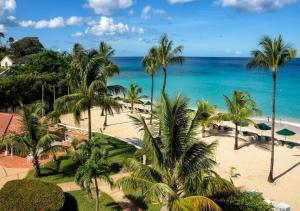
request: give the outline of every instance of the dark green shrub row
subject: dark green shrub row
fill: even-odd
[[[7,182],[4,186],[0,191],[0,210],[11,211],[55,211],[60,210],[63,208],[65,200],[65,195],[61,188],[56,185],[48,183],[43,182],[38,180],[15,180]]]
[[[222,207],[223,211],[270,211],[274,210],[272,206],[267,204],[261,196],[255,193],[240,193],[240,194],[228,196],[220,199],[216,199],[214,200],[218,205]]]

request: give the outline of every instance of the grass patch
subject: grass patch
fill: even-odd
[[[67,182],[74,181],[74,177],[78,166],[75,161],[73,161],[74,152],[69,152],[67,155],[60,158],[56,161],[51,161],[41,166],[41,175],[43,175],[39,179],[46,182],[53,183],[57,184]],[[124,142],[112,137],[104,136],[103,143],[103,147],[108,150],[109,160],[112,165],[112,174],[118,172],[122,167],[124,162],[127,158],[132,157],[136,150],[136,148],[128,143]],[[34,174],[32,170],[28,174],[26,178],[29,179],[35,179]],[[100,136],[98,133],[96,136]]]
[[[74,191],[68,192],[65,193],[65,203],[64,207],[62,211],[70,211],[68,210],[77,211],[91,211],[95,210],[96,203],[94,197],[93,199],[89,198],[86,192],[79,190],[78,191]],[[99,200],[100,204],[99,210],[112,211],[118,210],[122,210],[122,208],[117,204],[115,202],[111,197],[104,193],[101,193]]]

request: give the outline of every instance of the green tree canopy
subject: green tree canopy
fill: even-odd
[[[22,57],[27,55],[34,54],[41,52],[44,48],[44,47],[39,40],[39,38],[35,37],[25,37],[21,39],[13,43],[12,42],[11,49],[16,57]]]

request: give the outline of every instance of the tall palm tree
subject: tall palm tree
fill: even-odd
[[[150,124],[152,124],[153,112],[153,102],[154,84],[154,75],[158,69],[160,65],[157,59],[158,55],[157,50],[157,48],[151,48],[148,53],[144,58],[142,61],[142,63],[145,69],[147,74],[151,76],[151,109]]]
[[[112,69],[106,69],[104,63],[106,62],[104,58],[100,56],[98,52],[91,51],[87,53],[79,44],[75,44],[73,51],[71,69],[69,76],[69,78],[72,82],[71,86],[72,90],[72,93],[68,95],[59,98],[55,101],[54,106],[55,111],[61,114],[72,112],[74,116],[76,122],[79,123],[81,112],[88,111],[88,136],[90,140],[92,134],[91,125],[91,110],[92,106],[99,106],[107,104],[107,103],[112,104],[112,100],[108,93],[114,91],[112,92],[117,92],[121,88],[118,86],[114,86],[108,87],[106,81],[107,78],[110,73],[107,73]]]
[[[168,38],[167,34],[164,34],[161,38],[159,42],[158,51],[158,55],[157,59],[159,60],[161,66],[162,66],[164,74],[164,78],[163,87],[162,91],[165,92],[166,87],[167,73],[167,68],[168,64],[182,64],[184,60],[184,57],[182,56],[183,46],[178,46],[174,48],[173,47],[173,41],[168,39]]]
[[[276,110],[275,112],[276,104],[276,90],[277,70],[283,67],[286,63],[286,62],[290,61],[296,57],[296,50],[289,45],[284,43],[282,36],[281,35],[273,40],[268,36],[264,36],[259,43],[260,48],[251,52],[252,58],[246,66],[250,69],[255,68],[271,70],[272,74],[273,85],[272,106],[272,144],[271,155],[270,172],[268,178],[269,183],[274,181],[273,175],[274,161],[274,144],[275,122]]]
[[[94,184],[96,192],[96,211],[100,210],[99,209],[99,194],[100,192],[98,184],[98,179],[106,182],[112,186],[113,182],[110,176],[110,165],[107,159],[107,152],[101,148],[99,142],[99,138],[94,138],[88,141],[92,143],[87,143],[79,147],[78,152],[79,158],[84,157],[83,163],[77,170],[75,177],[76,182],[80,184],[82,188],[86,190],[91,195],[91,185]],[[83,146],[87,144],[89,146]]]
[[[140,95],[142,92],[142,88],[137,85],[133,84],[130,84],[130,87],[127,93],[127,100],[131,105],[131,113],[133,113],[134,108],[134,104],[142,104],[144,103],[140,100],[147,97],[145,96],[140,96]]]
[[[216,115],[216,105],[209,105],[209,102],[207,101],[200,101],[197,103],[198,111],[200,112],[200,116],[199,120],[202,127],[202,137],[205,137],[205,127],[209,127],[215,122],[219,119],[218,118]]]
[[[235,139],[234,150],[238,150],[238,132],[239,134],[238,126],[240,123],[255,124],[249,117],[256,114],[260,114],[260,111],[256,108],[256,104],[251,98],[249,94],[245,92],[241,92],[235,91],[234,90],[233,95],[231,100],[228,96],[224,95],[225,102],[227,107],[227,112],[222,115],[227,119],[229,119],[234,123],[235,127]]]
[[[31,153],[33,160],[32,160],[34,168],[34,174],[36,178],[41,176],[40,172],[39,157],[42,154],[48,153],[54,150],[65,150],[64,146],[54,142],[59,141],[59,131],[55,131],[51,132],[48,131],[46,123],[40,120],[41,110],[41,104],[26,105],[28,106],[21,105],[20,113],[22,125],[22,129],[23,133],[19,140],[26,146],[27,150]]]
[[[146,120],[141,116],[131,117],[139,128],[144,132],[143,149],[151,159],[151,165],[146,165],[135,159],[128,159],[126,165],[132,175],[121,178],[115,184],[126,192],[137,191],[141,191],[148,202],[153,202],[158,203],[170,210],[203,210],[222,210],[208,197],[213,197],[215,194],[228,191],[235,191],[231,183],[219,177],[212,169],[215,163],[214,158],[214,151],[217,145],[216,142],[209,144],[197,139],[197,129],[199,125],[199,111],[191,118],[189,114],[188,104],[188,100],[182,96],[178,96],[172,101],[163,93],[160,105],[159,106],[160,112],[155,113],[156,120],[151,127],[147,125]]]

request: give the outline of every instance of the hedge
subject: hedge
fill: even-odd
[[[37,180],[14,180],[6,183],[0,191],[0,210],[11,211],[55,211],[63,209],[65,198],[64,193],[60,187],[56,185],[44,182]]]

